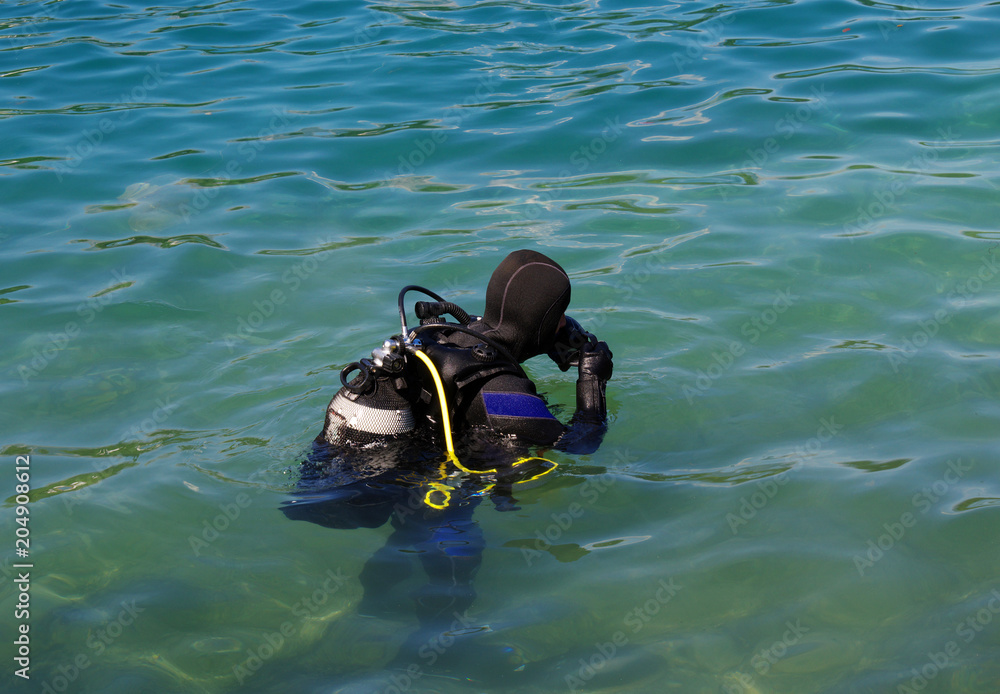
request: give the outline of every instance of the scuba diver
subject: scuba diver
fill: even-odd
[[[525,249],[510,253],[491,276],[486,295],[486,311],[481,318],[472,317],[460,308],[423,288],[408,286],[400,294],[399,305],[404,337],[407,333],[402,299],[408,290],[419,290],[437,299],[437,303],[417,302],[416,312],[422,324],[405,339],[397,335],[373,352],[373,359],[350,364],[341,375],[343,386],[329,406],[321,441],[331,445],[368,443],[413,430],[425,421],[438,430],[448,418],[461,430],[479,426],[533,445],[549,445],[573,453],[590,453],[598,448],[606,427],[605,385],[613,373],[612,353],[605,342],[600,342],[565,313],[571,294],[570,280],[561,265],[539,253]],[[565,371],[577,365],[577,409],[568,427],[561,424],[550,411],[519,364],[546,352]],[[427,355],[443,381],[443,396],[431,385],[433,374],[413,362]],[[439,317],[446,312],[456,317],[460,324],[447,323]],[[346,376],[356,369],[360,374],[349,383]]]
[[[484,315],[476,317],[424,287],[405,286],[397,298],[402,331],[341,372],[341,387],[328,406],[324,427],[302,467],[298,493],[281,507],[288,519],[309,521],[329,528],[375,528],[390,519],[394,530],[384,546],[369,559],[359,576],[365,591],[358,613],[370,616],[397,616],[406,609],[392,591],[411,574],[413,554],[417,554],[429,581],[411,593],[421,627],[400,651],[397,660],[415,662],[416,648],[466,614],[476,597],[472,582],[482,560],[483,536],[472,514],[487,493],[499,511],[517,510],[512,485],[548,473],[556,463],[526,454],[530,447],[551,447],[574,454],[592,453],[600,446],[607,428],[606,384],[613,372],[612,351],[565,312],[572,296],[569,277],[559,264],[537,251],[521,250],[509,254],[493,272],[487,287]],[[524,361],[545,353],[564,371],[577,370],[576,411],[566,426],[556,419],[521,366]],[[420,291],[435,301],[416,301],[415,313],[421,325],[408,328],[403,300],[409,291]],[[458,322],[443,320],[448,313]]]

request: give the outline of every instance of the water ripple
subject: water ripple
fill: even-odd
[[[722,42],[722,46],[736,48],[742,47],[765,48],[784,48],[815,45],[827,43],[853,40],[859,37],[855,35],[843,34],[839,36],[814,37],[794,39],[760,38],[741,38],[727,39]]]
[[[556,179],[547,179],[515,177],[494,180],[491,184],[520,189],[564,189],[638,185],[664,186],[680,190],[693,187],[720,185],[755,185],[758,181],[756,175],[746,172],[721,172],[717,174],[690,176],[664,176],[662,171],[622,171],[611,174],[587,174]]]
[[[996,66],[976,68],[961,68],[945,66],[916,66],[882,67],[851,63],[853,64],[840,64],[823,67],[779,73],[775,75],[775,79],[797,79],[808,78],[843,72],[856,72],[878,74],[929,74],[947,76],[958,76],[967,77],[1000,74],[1000,66]]]
[[[322,138],[351,137],[374,137],[412,130],[441,130],[452,129],[437,118],[410,121],[381,123],[370,123],[368,127],[360,127],[331,129],[316,127],[308,127],[285,133],[272,133],[235,139],[234,142],[248,142],[266,140],[266,141],[301,137]],[[313,114],[346,110],[347,107],[337,107],[324,111],[310,112]]]
[[[5,288],[0,288],[0,305],[7,304],[18,303],[20,299],[12,299],[5,296],[4,295],[19,291],[26,289],[30,289],[32,285],[19,285]]]
[[[1000,507],[1000,498],[994,497],[974,497],[961,501],[953,507],[956,512],[961,512],[980,509]]]
[[[226,249],[224,245],[213,239],[215,235],[193,234],[184,234],[170,237],[158,237],[142,235],[131,236],[126,238],[102,241],[96,241],[89,239],[75,239],[75,243],[91,244],[87,250],[105,250],[144,244],[156,246],[160,248],[167,249],[185,244],[194,243],[221,249]]]
[[[217,177],[188,178],[179,181],[179,184],[188,185],[199,188],[213,188],[223,186],[235,186],[246,185],[293,176],[301,176],[303,172],[293,171],[286,171],[282,172],[274,172],[251,177],[239,178],[232,178],[227,176]]]
[[[244,98],[239,96],[222,98],[201,102],[176,103],[154,102],[128,102],[82,103],[55,109],[0,109],[0,117],[50,115],[89,115],[100,113],[162,108],[180,108],[191,109],[209,106]]]
[[[750,96],[765,96],[773,93],[772,89],[754,88],[742,88],[717,93],[698,103],[679,107],[661,112],[654,116],[633,121],[628,123],[628,127],[643,127],[667,124],[674,126],[685,126],[702,125],[707,123],[711,120],[704,115],[707,110],[733,99]]]

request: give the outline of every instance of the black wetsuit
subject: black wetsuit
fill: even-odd
[[[432,346],[427,352],[435,362],[443,361],[444,372],[441,377],[452,386],[448,395],[453,413],[453,426],[459,436],[473,429],[484,429],[505,437],[512,437],[524,444],[552,447],[572,453],[593,453],[599,446],[606,430],[606,403],[604,395],[604,380],[595,375],[584,373],[578,380],[577,410],[567,426],[562,424],[551,412],[546,402],[538,393],[535,385],[518,365],[502,359],[484,364],[477,364],[470,355],[463,361],[459,356],[444,360],[434,359],[438,354]],[[453,354],[467,353],[480,342],[472,335],[457,332],[438,337],[440,345]],[[436,401],[426,412],[433,426],[438,426],[437,410],[439,406]],[[489,327],[483,319],[469,326],[475,331],[490,335]],[[445,378],[455,375],[451,361],[458,361],[461,367],[457,378]]]
[[[429,581],[410,594],[421,628],[412,634],[397,656],[399,663],[411,662],[418,648],[467,613],[475,598],[473,579],[481,563],[485,539],[472,514],[487,494],[499,511],[517,510],[511,487],[518,481],[541,474],[547,461],[520,462],[531,445],[551,446],[577,454],[596,451],[606,431],[605,384],[612,374],[611,351],[572,321],[560,329],[570,298],[570,279],[557,263],[534,251],[519,251],[507,256],[490,279],[484,316],[468,326],[475,336],[442,326],[420,331],[424,351],[440,370],[456,438],[457,457],[471,469],[492,471],[488,475],[456,473],[440,453],[441,405],[425,366],[419,366],[424,377],[383,378],[370,395],[355,396],[337,411],[332,400],[324,428],[303,468],[298,492],[281,507],[287,517],[333,528],[379,527],[390,519],[394,532],[366,564],[360,576],[365,592],[359,611],[366,614],[399,613],[402,600],[397,587],[409,576],[414,556],[419,558]],[[519,363],[547,352],[564,371],[574,365],[578,370],[576,411],[568,426],[556,420]],[[366,399],[382,408],[358,438],[351,438],[352,407]],[[373,434],[384,421],[413,424],[406,433],[387,437],[383,445],[372,446]],[[473,353],[484,341],[501,347],[492,356]],[[396,407],[405,408],[406,416],[393,419]]]
[[[605,384],[612,375],[612,356],[608,347],[565,316],[571,293],[570,279],[560,265],[538,252],[523,250],[509,254],[492,275],[486,292],[486,307],[482,318],[467,324],[464,332],[445,325],[425,324],[419,329],[419,341],[442,377],[453,430],[460,433],[479,427],[535,445],[551,446],[574,453],[592,453],[600,444],[606,428]],[[370,443],[395,426],[440,429],[440,402],[430,376],[414,355],[406,355],[407,377],[386,376],[361,395],[342,392],[330,403],[327,420],[319,440],[332,444]],[[547,353],[564,371],[574,365],[578,370],[576,411],[568,426],[562,425],[553,415],[519,364],[533,357]]]

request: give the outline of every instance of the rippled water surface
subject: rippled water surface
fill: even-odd
[[[674,4],[409,1],[370,3],[251,0],[180,6],[69,0],[0,4],[0,285],[4,573],[0,599],[5,623],[30,625],[30,682],[15,676],[13,630],[5,630],[4,692],[458,692],[993,693],[1000,689],[1000,485],[997,481],[1000,372],[1000,234],[996,222],[1000,169],[1000,7],[995,3],[792,0]],[[411,548],[416,568],[393,601],[362,610],[362,569],[392,533],[388,525],[350,530],[288,520],[280,510],[297,486],[298,468],[344,366],[398,330],[395,297],[402,284],[422,284],[479,313],[489,273],[509,250],[535,248],[557,259],[574,279],[572,314],[613,346],[616,373],[608,388],[612,421],[602,449],[589,457],[542,451],[558,468],[514,486],[517,510],[482,502],[474,513],[485,544],[468,621],[441,635],[422,633],[411,592],[427,581]],[[30,455],[30,618],[16,618],[15,460]],[[564,419],[573,411],[574,382],[548,363],[528,363],[528,370]]]

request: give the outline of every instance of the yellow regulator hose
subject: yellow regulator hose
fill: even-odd
[[[479,471],[470,469],[461,464],[456,455],[453,442],[449,412],[443,384],[439,373],[432,361],[424,352],[412,349],[412,353],[426,365],[433,379],[440,403],[445,442],[448,460],[454,464],[459,470],[471,474],[488,475],[495,471]],[[546,470],[540,474],[533,476],[530,480],[542,476],[558,465],[553,461],[542,458],[533,457],[531,458],[523,458],[514,463],[515,466],[532,460],[541,460],[552,463],[553,467]]]

